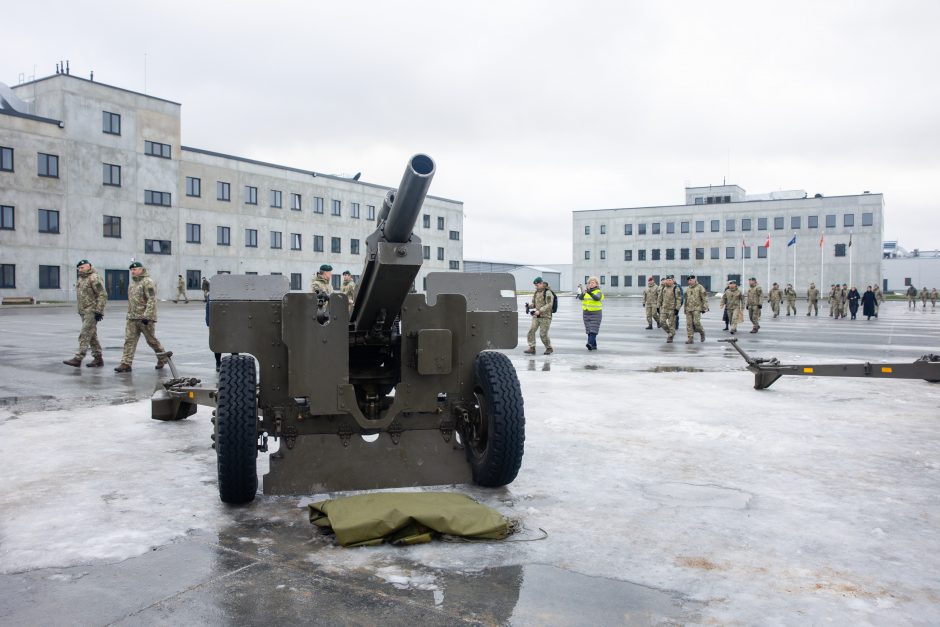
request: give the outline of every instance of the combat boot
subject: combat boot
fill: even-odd
[[[673,338],[672,336],[668,336],[666,342],[669,343],[673,343]]]
[[[167,360],[163,359],[158,359],[156,366],[155,364],[155,369],[160,370],[167,364]]]
[[[92,361],[86,364],[86,367],[90,368],[103,367],[104,363],[103,360],[102,355],[95,355]]]
[[[751,333],[755,333],[755,335],[758,331],[758,329],[756,328],[751,328],[753,329],[749,332]]]
[[[80,358],[74,357],[72,359],[63,361],[62,363],[76,368],[80,367],[82,362]]]
[[[686,343],[687,344],[693,344],[694,341],[692,337],[688,337]]]
[[[553,350],[550,346],[549,348],[546,348],[543,354],[545,355],[549,355],[553,354]]]
[[[703,342],[705,341],[705,335],[704,331],[700,331],[700,341]]]
[[[652,325],[648,325],[645,329],[650,330],[653,328]]]
[[[123,363],[121,363],[116,368],[115,366],[114,371],[119,373],[128,372],[132,371],[131,365]]]
[[[524,351],[524,354],[530,354],[534,355],[536,351],[535,352],[535,347],[530,347]]]

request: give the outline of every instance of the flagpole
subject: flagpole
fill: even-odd
[[[849,288],[853,288],[853,277],[852,254],[852,235],[850,231],[850,236],[848,248],[849,248]]]
[[[746,242],[742,237],[741,258],[742,262],[742,266],[741,281],[744,282],[745,272],[745,252]]]
[[[792,282],[795,291],[797,283],[796,276],[796,244],[794,241],[793,249],[793,282]],[[796,234],[794,234],[794,240],[796,239]]]
[[[824,289],[824,236],[821,236],[820,243],[820,284],[819,289],[822,290]]]
[[[767,281],[765,285],[769,290],[771,273],[771,268],[770,246],[767,246]],[[770,242],[770,237],[769,232],[767,236],[767,241]]]

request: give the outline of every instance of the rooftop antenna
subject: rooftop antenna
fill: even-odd
[[[68,74],[70,74],[69,60],[66,60],[66,69],[65,73]]]
[[[59,63],[56,63],[56,74],[59,74],[60,72]]]

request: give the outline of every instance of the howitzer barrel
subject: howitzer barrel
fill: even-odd
[[[411,158],[396,192],[387,216],[383,230],[385,240],[392,243],[402,243],[407,242],[414,228],[435,171],[435,166],[433,161],[428,155],[418,154]]]

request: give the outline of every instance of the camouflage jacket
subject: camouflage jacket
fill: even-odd
[[[874,285],[873,290],[877,303],[881,303],[884,301],[884,297],[882,292],[880,288]]]
[[[177,285],[177,289],[180,290],[185,290],[186,286],[185,280],[181,277],[178,277]]]
[[[643,293],[643,305],[655,307],[658,303],[658,298],[660,288],[654,284],[646,287]]]
[[[707,292],[701,284],[697,284],[694,286],[690,286],[685,293],[685,300],[684,311],[688,313],[697,311],[702,312],[708,311]]]
[[[816,302],[820,295],[818,288],[812,287],[807,289],[807,300],[812,302]]]
[[[661,287],[657,303],[661,312],[678,311],[682,303],[682,295],[678,285],[669,286],[663,285]]]
[[[779,303],[782,299],[782,293],[779,287],[772,287],[768,294],[768,300],[771,302],[777,302]]]
[[[747,306],[756,306],[762,304],[763,300],[763,291],[759,284],[753,287],[749,287],[746,296],[746,302]]]
[[[127,320],[145,320],[156,321],[157,317],[156,306],[156,294],[155,283],[145,269],[140,275],[132,278],[128,291],[128,307]]]
[[[795,289],[791,287],[787,287],[784,291],[784,294],[788,302],[792,302],[796,300],[797,296]]]
[[[542,318],[552,318],[552,309],[554,301],[554,293],[547,287],[543,290],[536,290],[533,296],[532,305],[539,313]]]
[[[311,291],[314,293],[323,293],[330,296],[333,292],[331,283],[318,273],[317,273],[311,282]]]
[[[103,283],[100,277],[92,267],[84,273],[79,273],[79,278],[76,287],[77,310],[80,315],[88,313],[103,313],[107,300],[107,294]]]
[[[343,281],[341,288],[341,292],[346,295],[350,303],[354,301],[356,293],[356,285],[354,281],[350,280],[351,281]]]
[[[724,306],[726,309],[731,310],[740,308],[743,304],[743,294],[736,286],[735,288],[726,289],[721,298],[721,306]]]

